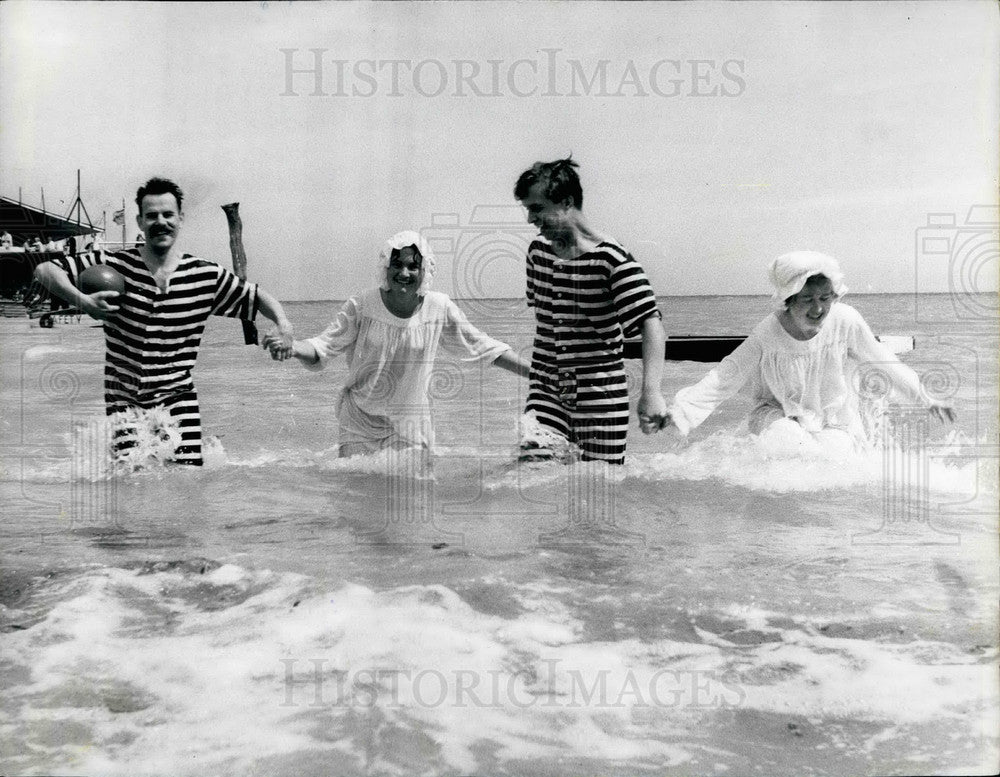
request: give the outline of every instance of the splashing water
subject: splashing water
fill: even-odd
[[[519,431],[522,451],[528,451],[521,456],[526,460],[535,459],[553,459],[566,463],[570,463],[579,460],[582,453],[579,447],[549,427],[542,424],[534,411],[528,411],[519,418]]]
[[[181,434],[177,422],[164,407],[150,409],[132,408],[106,417],[94,418],[76,425],[71,436],[71,465],[74,479],[97,481],[138,471],[161,467],[170,460],[181,441]],[[214,456],[216,446],[210,442],[208,446]]]
[[[699,440],[675,439],[668,443],[669,452],[631,457],[627,465],[630,477],[651,481],[670,479],[696,481],[716,479],[732,485],[770,493],[802,492],[894,483],[940,493],[974,494],[983,490],[997,491],[997,473],[989,469],[992,461],[976,453],[987,440],[976,441],[954,429],[941,439],[931,437],[931,420],[923,408],[894,408],[883,397],[861,403],[863,437],[852,441],[847,435],[805,434],[790,425],[774,424],[758,435],[720,431]]]

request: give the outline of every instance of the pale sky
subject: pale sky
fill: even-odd
[[[0,3],[0,193],[38,205],[43,187],[50,211],[68,211],[80,167],[84,201],[96,223],[107,210],[110,239],[121,239],[110,215],[126,199],[130,239],[134,238],[134,189],[152,174],[172,177],[186,190],[184,250],[231,265],[222,203],[240,201],[250,276],[282,299],[341,299],[373,284],[375,255],[386,237],[403,229],[427,230],[440,259],[435,288],[458,297],[523,295],[523,248],[532,233],[511,194],[518,174],[532,163],[572,154],[581,166],[585,213],[593,227],[618,239],[644,264],[658,294],[768,294],[765,269],[770,258],[793,249],[821,250],[838,257],[855,292],[949,291],[949,275],[982,291],[996,290],[995,224],[965,225],[971,206],[997,204],[999,28],[995,2],[717,3],[266,3],[199,4],[16,2]],[[925,236],[948,238],[946,252],[927,256],[921,247]],[[954,226],[927,230],[929,214],[954,214]],[[317,48],[323,81],[310,71],[315,59]]]

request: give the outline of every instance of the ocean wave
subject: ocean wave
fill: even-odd
[[[340,459],[336,445],[320,450],[284,448],[240,456],[231,455],[217,437],[206,437],[202,446],[206,470],[309,469],[336,475],[373,475],[453,482],[478,479],[486,492],[547,488],[570,480],[623,483],[629,480],[654,483],[715,481],[756,491],[779,494],[868,487],[889,482],[905,482],[928,493],[970,495],[998,493],[995,458],[981,455],[987,440],[974,440],[956,431],[921,446],[830,450],[796,441],[722,431],[692,442],[663,434],[661,452],[629,453],[624,467],[575,460],[572,456],[539,461],[518,461],[517,446],[440,445],[431,457],[421,450],[386,451]],[[98,417],[77,425],[64,439],[67,455],[34,459],[31,469],[7,474],[29,483],[95,482],[121,477],[170,476],[179,469],[169,460],[180,434],[165,410],[155,408],[118,419]],[[125,424],[137,444],[123,456],[110,457],[111,438]]]
[[[981,493],[984,487],[996,491],[996,477],[989,477],[988,463],[974,455],[976,445],[967,439],[949,437],[941,444],[915,450],[901,448],[829,451],[794,443],[784,446],[762,437],[719,432],[694,443],[675,442],[673,451],[632,457],[627,466],[629,477],[645,481],[681,480],[688,481],[715,480],[753,490],[774,493],[806,492],[857,487],[893,481],[912,483],[916,473],[926,473],[926,480],[918,484],[930,492],[968,494]]]
[[[7,727],[8,752],[23,754],[22,765],[105,774],[164,773],[247,773],[268,759],[320,751],[340,759],[345,771],[395,772],[395,758],[419,771],[480,772],[491,764],[556,761],[566,753],[598,763],[679,765],[699,754],[706,721],[732,713],[779,714],[806,726],[809,719],[851,719],[892,724],[897,740],[908,736],[904,727],[932,722],[980,720],[984,733],[996,708],[995,651],[971,653],[953,644],[921,640],[898,642],[829,636],[817,620],[735,608],[688,613],[696,640],[584,641],[582,624],[553,588],[504,582],[523,606],[515,616],[485,615],[445,585],[412,585],[378,591],[356,584],[325,591],[305,576],[247,569],[237,565],[195,559],[143,564],[131,569],[91,569],[48,586],[48,612],[32,626],[7,633],[8,699],[22,708],[22,724]],[[50,741],[43,756],[30,757],[47,726],[76,726],[88,747]],[[492,743],[487,761],[481,744],[486,731]]]

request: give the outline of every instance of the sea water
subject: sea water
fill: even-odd
[[[632,419],[627,466],[515,462],[526,384],[510,374],[442,357],[432,383],[438,447],[431,467],[402,453],[338,460],[333,405],[345,371],[341,361],[317,375],[243,345],[238,323],[218,318],[209,325],[195,374],[209,446],[204,469],[162,465],[152,435],[129,467],[109,468],[102,451],[102,332],[85,321],[40,330],[25,320],[2,321],[2,546],[0,550],[0,772],[23,774],[319,774],[882,774],[991,772],[997,768],[997,335],[995,319],[945,297],[850,297],[877,333],[915,334],[916,349],[902,357],[960,412],[957,425],[946,428],[902,407],[886,414],[886,445],[848,456],[765,444],[746,435],[746,397],[727,403],[686,441],[666,432],[644,438]],[[669,334],[744,334],[768,312],[765,298],[661,299]],[[522,301],[463,301],[473,322],[526,353],[533,328]],[[299,336],[315,334],[334,316],[336,302],[288,304]],[[710,365],[667,362],[662,380],[666,395],[698,379]]]

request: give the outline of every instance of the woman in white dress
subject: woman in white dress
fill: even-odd
[[[951,406],[932,400],[923,389],[917,375],[876,339],[867,324],[855,309],[838,300],[847,292],[838,263],[831,257],[816,252],[800,251],[783,255],[772,262],[769,273],[776,310],[762,321],[738,348],[696,384],[677,392],[668,419],[683,436],[703,422],[722,402],[736,394],[745,384],[752,386],[753,404],[749,420],[749,431],[757,435],[769,430],[838,447],[865,441],[857,388],[860,367],[878,369],[906,402],[922,405],[937,419],[951,421],[956,417]]]
[[[350,373],[337,401],[340,457],[371,453],[388,448],[397,449],[416,448],[431,452],[434,442],[429,386],[439,345],[468,362],[486,361],[527,378],[530,366],[507,345],[476,329],[447,295],[429,290],[435,269],[435,260],[424,239],[417,232],[403,231],[387,240],[381,252],[378,274],[379,286],[348,299],[325,331],[314,338],[294,341],[290,353],[272,336],[265,337],[264,345],[278,361],[293,356],[309,369],[322,369],[336,354],[345,353]]]

